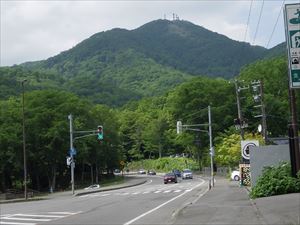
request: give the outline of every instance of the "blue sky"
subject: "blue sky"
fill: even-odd
[[[284,26],[282,11],[283,0],[198,0],[190,1],[186,0],[178,1],[167,0],[167,1],[152,0],[144,1],[104,1],[100,0],[96,1],[89,0],[75,1],[43,1],[1,0],[0,15],[1,66],[9,66],[29,61],[44,60],[71,48],[83,40],[98,32],[109,30],[117,27],[131,30],[151,21],[165,18],[171,20],[173,12],[178,15],[179,19],[186,20],[218,33],[225,35],[234,40],[245,41],[251,44],[270,48],[285,41]],[[300,0],[285,0],[284,3],[299,3]],[[276,28],[275,25],[278,17],[278,22]],[[249,17],[250,7],[251,12]]]

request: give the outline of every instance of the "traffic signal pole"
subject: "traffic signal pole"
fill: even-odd
[[[70,164],[71,170],[71,178],[72,194],[74,195],[75,192],[74,187],[74,172],[75,164],[73,156],[73,154],[70,154],[71,160],[71,166]],[[70,151],[72,151],[74,147],[73,146],[73,119],[71,113],[68,117],[70,122]]]
[[[209,183],[209,189],[210,189],[212,185],[214,188],[214,179],[213,162],[214,152],[212,135],[212,131],[211,112],[211,108],[212,107],[208,106],[208,117],[209,123],[207,124],[197,124],[187,125],[183,125],[181,121],[177,121],[177,134],[179,134],[183,132],[183,127],[185,131],[186,130],[189,130],[199,132],[204,132],[208,134],[209,135],[210,149],[210,159],[211,175]],[[208,131],[206,130],[202,130],[198,128],[190,128],[193,127],[200,127],[203,126],[208,126]]]
[[[76,154],[76,150],[74,148],[73,144],[75,140],[91,136],[93,136],[97,135],[98,137],[97,139],[100,141],[104,140],[103,139],[103,126],[101,125],[98,126],[98,130],[78,131],[74,131],[73,128],[73,118],[71,114],[68,117],[69,121],[70,133],[70,160],[71,178],[71,184],[72,192],[73,196],[75,193],[75,181],[74,174],[75,164],[74,155]],[[75,134],[86,134],[84,135],[78,136],[74,138],[73,135]]]
[[[211,170],[211,182],[213,188],[214,186],[214,178],[213,161],[214,151],[213,147],[212,138],[212,131],[211,114],[211,109],[209,104],[208,108],[208,112],[209,126],[209,134],[210,148]]]

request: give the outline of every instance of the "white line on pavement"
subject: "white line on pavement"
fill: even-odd
[[[129,225],[133,223],[143,217],[155,211],[171,202],[184,195],[189,192],[184,192],[179,195],[167,201],[156,207],[151,210],[148,211],[133,219],[123,224],[125,225]],[[202,182],[194,187],[193,186],[192,190],[202,185],[205,181],[203,179]]]
[[[34,223],[25,223],[11,222],[0,221],[0,224],[6,225],[4,224],[9,225],[37,225]]]

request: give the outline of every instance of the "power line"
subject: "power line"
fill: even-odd
[[[244,38],[244,42],[246,42],[247,33],[249,25],[250,18],[252,9],[253,0],[251,0],[249,12],[248,16],[246,29]]]
[[[276,22],[274,26],[270,37],[267,43],[266,48],[268,48],[271,40],[272,38],[278,23],[282,10],[283,12],[284,3],[285,5],[285,0],[283,0],[282,5],[277,18]]]
[[[260,12],[259,19],[257,24],[255,33],[253,41],[253,45],[254,45],[258,31],[260,22],[261,20],[263,10],[264,4],[264,0],[262,2],[262,4]]]

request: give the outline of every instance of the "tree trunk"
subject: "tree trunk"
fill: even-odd
[[[94,179],[93,170],[93,164],[90,165],[91,171],[91,184],[95,183],[94,182],[93,179],[94,181],[93,177]]]
[[[99,181],[98,180],[98,165],[96,163],[95,167],[96,171],[95,170],[96,174],[95,181],[97,185]]]

